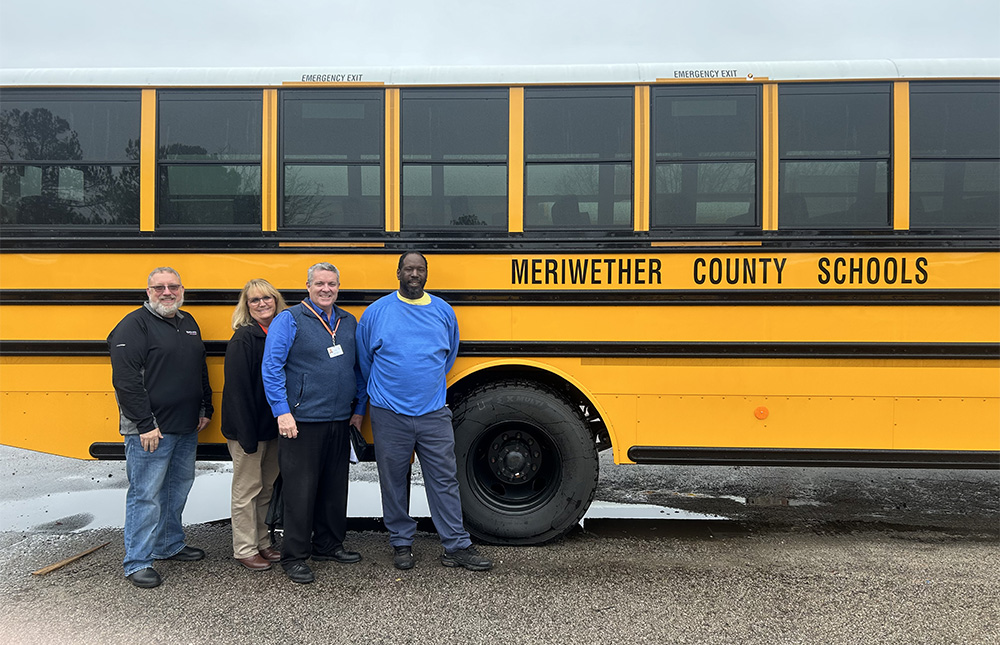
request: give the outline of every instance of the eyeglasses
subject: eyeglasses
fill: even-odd
[[[160,294],[167,290],[174,292],[179,292],[183,287],[183,285],[177,284],[169,284],[167,285],[151,285],[147,288],[158,294]]]
[[[269,302],[273,301],[273,297],[269,295],[265,296],[255,297],[248,300],[249,305],[256,305],[262,302]]]

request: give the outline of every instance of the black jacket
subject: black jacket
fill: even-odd
[[[256,453],[258,442],[276,439],[278,435],[278,426],[265,397],[262,379],[261,370],[266,334],[257,323],[252,323],[236,330],[227,346],[224,371],[225,381],[222,399],[222,433],[227,439],[236,440],[247,454]]]
[[[113,384],[121,415],[119,431],[123,434],[142,434],[157,428],[164,434],[186,434],[196,432],[200,416],[211,417],[213,412],[212,395],[205,358],[206,352],[198,325],[190,314],[179,310],[173,318],[164,318],[153,312],[148,303],[124,317],[108,336]]]

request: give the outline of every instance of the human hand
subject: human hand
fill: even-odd
[[[155,428],[148,432],[140,434],[140,442],[144,451],[152,453],[158,448],[159,442],[162,438],[162,434],[158,428]]]
[[[292,439],[296,438],[298,434],[297,426],[294,418],[291,413],[285,413],[278,416],[277,418],[280,436]]]

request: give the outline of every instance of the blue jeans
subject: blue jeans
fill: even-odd
[[[126,499],[124,534],[125,547],[124,570],[126,576],[153,565],[154,560],[170,558],[186,546],[181,517],[188,495],[194,480],[198,433],[185,434],[164,434],[156,450],[152,453],[143,451],[138,435],[125,435],[126,471],[129,483]]]

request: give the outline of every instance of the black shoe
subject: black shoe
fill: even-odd
[[[309,566],[302,562],[296,562],[284,567],[285,574],[294,582],[301,584],[306,584],[314,582],[315,578]]]
[[[407,570],[412,569],[415,565],[415,560],[410,546],[394,546],[394,552],[393,563],[396,569]]]
[[[345,564],[356,563],[361,561],[362,557],[359,553],[346,550],[342,547],[338,547],[329,555],[314,553],[311,559],[318,561],[334,561]]]
[[[490,570],[493,566],[493,562],[479,553],[473,545],[466,548],[444,553],[441,557],[441,561],[444,566],[451,567],[462,567],[474,571],[485,571]]]
[[[152,567],[139,570],[127,576],[127,578],[134,586],[142,588],[153,588],[158,586],[162,583],[162,578]]]
[[[205,556],[205,551],[194,547],[185,546],[177,553],[167,558],[167,560],[184,561],[195,561],[203,559]]]

